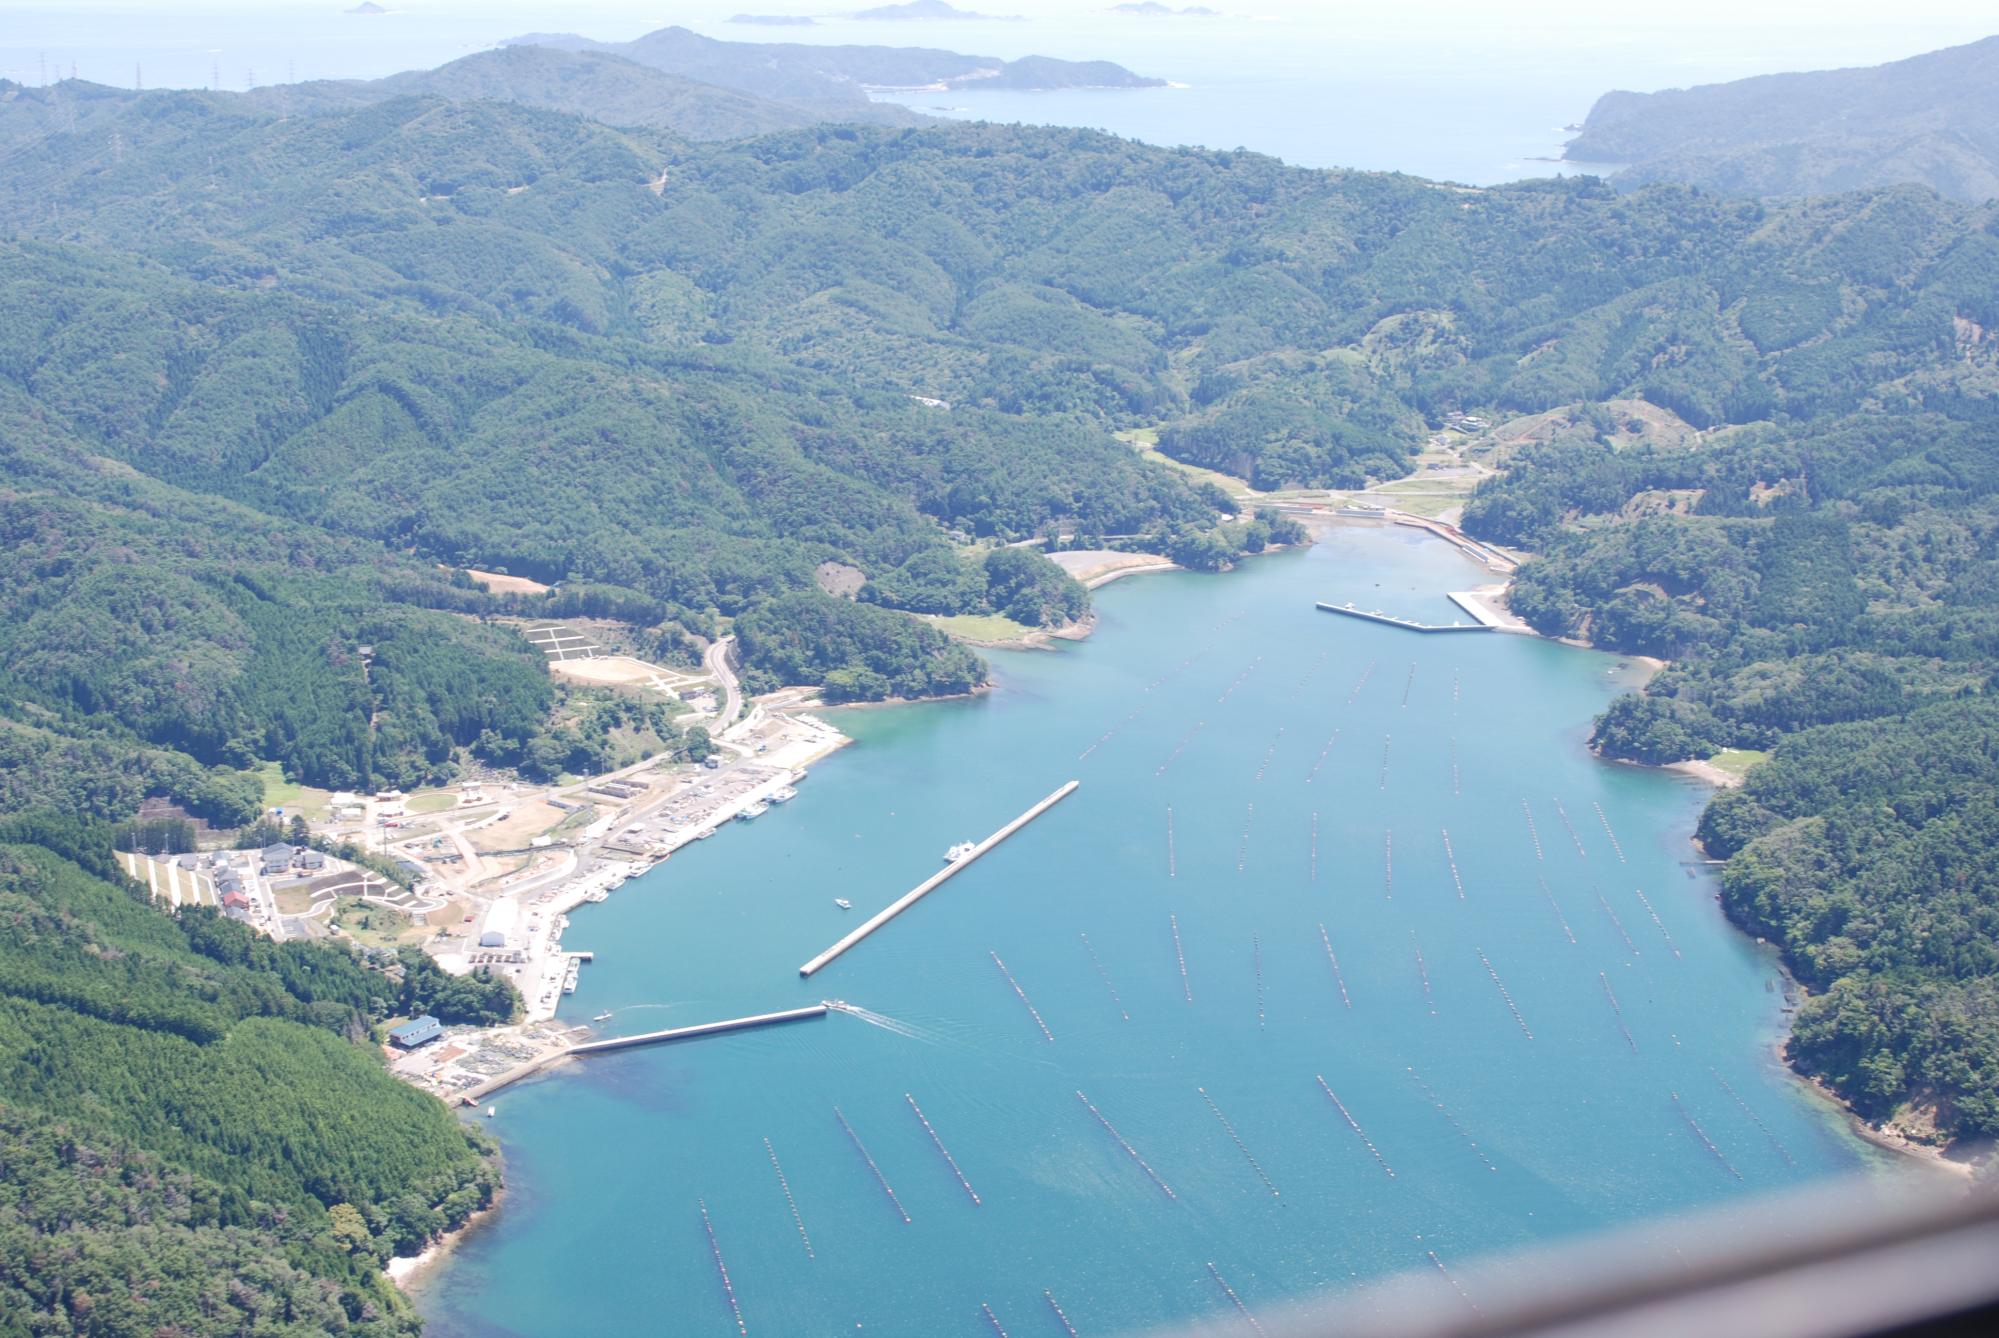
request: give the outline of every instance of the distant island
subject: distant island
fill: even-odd
[[[363,2],[342,12],[355,15],[380,15],[389,12],[383,7],[370,0],[361,0]]]
[[[1975,202],[1999,197],[1999,36],[1874,67],[1762,76],[1721,84],[1652,93],[1610,92],[1599,99],[1563,156],[1571,161],[1621,164],[1612,183],[1629,188],[1671,180],[1731,194],[1800,195],[1909,183],[1926,186],[1948,197]]]
[[[1191,6],[1177,9],[1153,0],[1143,0],[1137,3],[1121,3],[1110,7],[1107,12],[1132,16],[1155,17],[1220,17],[1220,11],[1202,6]]]
[[[812,110],[818,119],[864,119],[908,124],[913,114],[900,107],[873,102],[869,89],[928,89],[940,91],[970,87],[1028,90],[1165,87],[1165,80],[1140,75],[1108,61],[1069,61],[1035,55],[1015,60],[936,49],[869,45],[818,45],[794,43],[734,42],[709,38],[678,26],[661,29],[626,43],[601,42],[568,33],[537,33],[509,39],[502,46],[536,46],[613,55],[685,78]]]
[[[906,3],[885,5],[857,12],[849,16],[857,20],[888,21],[974,20],[1012,22],[1025,21],[1020,15],[999,16],[959,9],[943,0],[907,0]]]

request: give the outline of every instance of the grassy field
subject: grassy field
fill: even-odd
[[[1139,428],[1118,432],[1114,436],[1134,448],[1142,457],[1176,471],[1191,479],[1211,482],[1232,496],[1249,498],[1262,497],[1246,480],[1216,471],[1178,461],[1157,450],[1158,431],[1151,428]]]
[[[1711,764],[1732,775],[1740,777],[1756,764],[1766,759],[1769,755],[1767,751],[1746,749],[1725,749],[1708,759]]]
[[[272,762],[264,764],[254,770],[263,784],[263,805],[266,810],[276,807],[283,808],[287,817],[302,812],[309,820],[323,821],[327,816],[330,791],[302,785],[286,780],[278,763]]]
[[[315,901],[309,890],[301,886],[294,886],[275,891],[274,898],[280,914],[296,916],[310,912]]]
[[[456,806],[457,798],[454,792],[441,790],[421,793],[408,796],[405,802],[405,810],[412,814],[425,814],[445,810]]]
[[[368,904],[356,898],[339,898],[334,914],[334,923],[358,942],[367,947],[393,949],[406,943],[420,941],[428,932],[413,925],[407,916],[385,907]]]
[[[954,637],[970,642],[987,644],[1021,639],[1036,629],[1000,615],[920,615],[928,622]]]
[[[594,806],[586,804],[570,812],[558,823],[546,833],[551,839],[559,840],[590,825],[598,816],[598,811]]]

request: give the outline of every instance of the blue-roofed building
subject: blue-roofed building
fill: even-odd
[[[390,1042],[402,1049],[413,1049],[437,1038],[441,1033],[441,1024],[436,1017],[426,1014],[391,1029],[388,1034]]]

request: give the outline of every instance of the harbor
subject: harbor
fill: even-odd
[[[496,1089],[469,1117],[504,1141],[518,1194],[423,1293],[438,1338],[470,1338],[496,1324],[640,1331],[659,1319],[657,1295],[622,1278],[656,1278],[692,1332],[770,1332],[862,1331],[899,1338],[993,1330],[1104,1333],[1209,1322],[1252,1333],[1236,1301],[1273,1334],[1290,1305],[1346,1282],[1417,1269],[1445,1296],[1485,1300],[1469,1260],[1521,1238],[1629,1219],[1631,1200],[1686,1208],[1852,1165],[1835,1125],[1795,1098],[1763,1041],[1783,1005],[1763,961],[1719,919],[1706,868],[1672,859],[1698,798],[1675,779],[1600,764],[1571,743],[1620,686],[1609,659],[1533,637],[1421,637],[1322,616],[1310,605],[1380,530],[1352,526],[1315,551],[1262,558],[1236,577],[1166,576],[1112,586],[1097,637],[1060,651],[997,656],[998,690],[979,698],[839,716],[855,744],[817,766],[797,794],[573,911],[569,939],[596,954],[559,1010],[569,1030],[549,1078]],[[1444,546],[1396,544],[1369,605],[1422,611],[1467,582]],[[563,1275],[533,1294],[513,1280],[554,1257]],[[593,1229],[608,1217],[647,1225],[629,1241]],[[1143,1286],[1117,1271],[1136,1250],[1153,1263]]]

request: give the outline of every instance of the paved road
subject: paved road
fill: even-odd
[[[715,677],[724,695],[716,719],[716,734],[734,722],[741,708],[742,698],[738,679],[728,663],[728,656],[735,639],[732,634],[719,639],[710,646],[704,656],[704,664]]]

